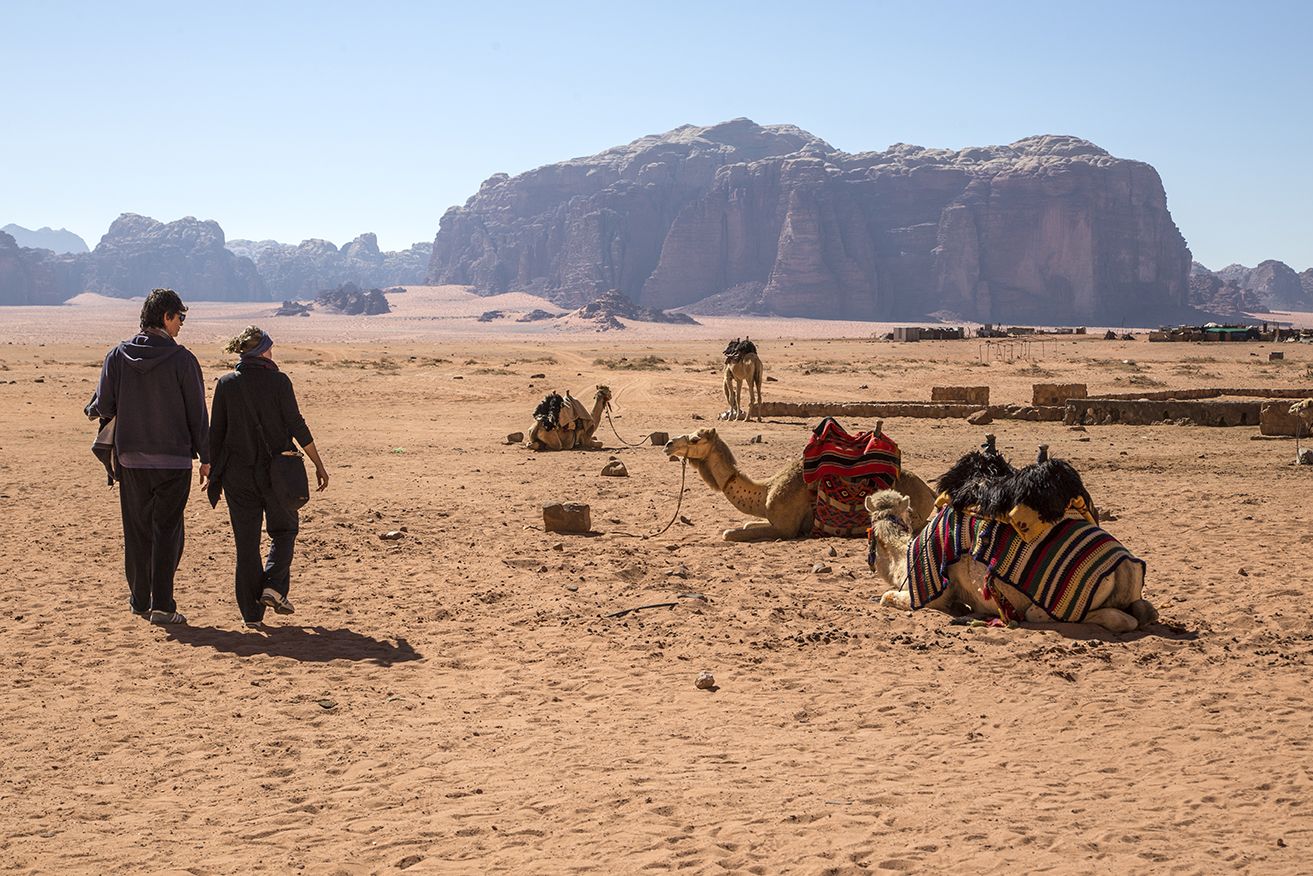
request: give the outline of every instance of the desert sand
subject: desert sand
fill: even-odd
[[[194,485],[176,593],[187,627],[152,627],[127,611],[117,499],[89,451],[94,429],[82,416],[106,348],[135,327],[138,303],[86,298],[71,306],[0,311],[0,550],[10,594],[0,615],[0,871],[16,873],[640,873],[1088,872],[1301,873],[1313,863],[1313,703],[1309,691],[1313,468],[1292,466],[1292,440],[1252,440],[1257,428],[1093,426],[1081,433],[1056,423],[998,422],[989,427],[1013,461],[1028,461],[1041,441],[1081,471],[1112,532],[1148,563],[1145,595],[1162,611],[1162,623],[1125,637],[1078,625],[1005,630],[949,626],[946,615],[882,610],[862,539],[727,545],[719,533],[744,519],[690,471],[678,524],[648,540],[673,514],[681,470],[653,446],[627,448],[603,422],[604,451],[536,455],[501,440],[530,426],[532,406],[551,388],[589,398],[599,382],[615,391],[615,426],[626,439],[716,425],[747,473],[764,478],[800,452],[812,422],[715,423],[723,399],[717,356],[728,338],[751,334],[766,365],[765,400],[928,399],[932,383],[990,384],[996,402],[1029,402],[1031,382],[1086,381],[1092,391],[1219,385],[1313,386],[1313,346],[1284,344],[1285,361],[1268,362],[1269,344],[1154,344],[1073,337],[1048,343],[1038,361],[980,363],[977,341],[894,344],[870,340],[880,326],[787,320],[707,319],[701,327],[642,326],[610,335],[474,318],[484,310],[539,306],[529,295],[476,299],[456,289],[423,289],[396,296],[390,316],[269,318],[269,305],[195,303],[180,339],[198,354],[210,384],[231,365],[217,342],[253,320],[269,329],[333,479],[304,511],[291,594],[298,613],[247,631],[232,600],[232,548],[224,505],[213,511]],[[888,419],[908,468],[932,479],[985,431],[953,420]],[[544,533],[540,506],[560,500],[591,503],[596,537]],[[626,462],[628,480],[598,476],[610,455]],[[606,617],[623,608],[669,600],[678,606]],[[699,671],[714,672],[717,690],[695,688]]]

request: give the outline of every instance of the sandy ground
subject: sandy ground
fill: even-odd
[[[1293,442],[1252,440],[1255,428],[1099,427],[1076,433],[1059,424],[995,423],[1001,448],[1024,461],[1042,441],[1080,468],[1113,533],[1148,562],[1147,592],[1164,623],[1124,638],[1077,626],[1007,630],[948,627],[944,615],[893,613],[872,601],[882,592],[858,539],[726,545],[719,532],[743,518],[691,475],[679,524],[649,541],[619,535],[655,531],[673,514],[681,470],[654,447],[624,448],[604,424],[608,452],[535,455],[499,439],[529,426],[532,406],[549,388],[616,391],[616,426],[626,438],[705,427],[724,406],[715,362],[726,338],[751,333],[773,378],[766,399],[928,399],[932,383],[990,384],[996,401],[1028,401],[1032,381],[1086,380],[1094,391],[1201,385],[1307,385],[1313,395],[1313,346],[1283,345],[1285,362],[1267,362],[1268,345],[1175,345],[1078,339],[1047,344],[1039,361],[980,364],[977,343],[874,344],[871,325],[710,319],[705,327],[596,334],[473,322],[500,303],[428,289],[385,318],[267,319],[267,305],[196,305],[180,339],[198,352],[210,383],[228,367],[215,339],[253,319],[269,326],[334,480],[305,510],[291,593],[298,612],[258,632],[243,629],[231,593],[232,550],[226,518],[193,489],[177,597],[191,624],[166,631],[128,614],[117,504],[89,450],[93,430],[81,416],[105,349],[134,327],[136,304],[104,301],[0,311],[0,559],[10,582],[0,621],[0,871],[91,873],[691,872],[695,873],[1034,872],[1301,873],[1313,863],[1310,572],[1313,469],[1292,467]],[[933,478],[982,435],[961,421],[888,420],[909,468]],[[763,478],[801,451],[810,423],[721,424],[745,471]],[[544,534],[539,506],[559,499],[590,502],[598,537]],[[609,454],[627,463],[630,479],[599,478]],[[670,600],[679,606],[608,618],[617,609]],[[716,673],[716,692],[693,687],[701,669]],[[381,542],[378,533],[405,526],[404,540]],[[652,355],[651,370],[616,368]]]

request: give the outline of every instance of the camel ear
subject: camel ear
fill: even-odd
[[[714,438],[718,437],[717,432],[715,428],[708,428],[706,431],[706,437],[710,438]]]
[[[874,494],[866,495],[864,502],[864,506],[868,512],[873,513],[876,509],[875,497]]]

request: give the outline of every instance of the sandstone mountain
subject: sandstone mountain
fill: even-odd
[[[118,297],[141,296],[156,287],[173,288],[185,298],[205,300],[271,300],[253,262],[235,255],[225,248],[224,234],[217,222],[186,217],[166,224],[144,216],[127,213],[115,220],[96,248],[86,257],[86,269],[80,290]]]
[[[255,263],[267,289],[275,295],[292,296],[312,294],[323,289],[351,283],[366,287],[382,287],[419,284],[424,281],[432,248],[430,242],[417,243],[409,249],[395,252],[380,252],[375,234],[366,232],[339,249],[329,241],[317,239],[304,240],[298,246],[271,241],[228,240],[227,248],[235,254],[249,258]]]
[[[1313,310],[1313,291],[1305,289],[1303,277],[1283,262],[1275,260],[1265,260],[1252,269],[1240,264],[1228,265],[1215,273],[1223,282],[1231,282],[1244,291],[1251,300],[1267,309],[1286,310]]]
[[[77,256],[56,254],[48,249],[21,248],[13,236],[6,232],[0,232],[0,304],[17,305],[48,305],[61,303],[77,292],[69,291],[80,287],[82,265]]]
[[[54,229],[43,227],[34,231],[12,223],[5,226],[0,230],[11,235],[19,247],[50,250],[57,254],[73,254],[89,252],[89,248],[84,240],[78,235],[66,229]]]
[[[428,273],[432,282],[469,284],[482,293],[530,290],[572,307],[614,287],[644,306],[693,310],[746,309],[783,315],[868,319],[913,318],[940,311],[983,321],[1146,323],[1183,314],[1188,302],[1189,251],[1169,212],[1160,178],[1148,164],[1116,158],[1091,143],[1069,136],[1034,136],[1009,145],[953,150],[898,144],[882,152],[846,154],[801,129],[736,120],[706,128],[686,126],[595,155],[544,167],[512,178],[500,173],[485,182],[478,193],[443,216]]]

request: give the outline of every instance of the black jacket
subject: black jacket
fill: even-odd
[[[300,412],[290,379],[272,363],[242,361],[234,372],[225,375],[218,380],[213,398],[209,437],[210,452],[214,460],[207,492],[211,504],[216,505],[222,489],[222,477],[225,470],[234,466],[265,468],[268,460],[265,443],[274,454],[292,448],[293,438],[303,448],[314,440]],[[251,415],[252,407],[263,429],[265,441],[261,442]]]
[[[171,338],[149,333],[141,333],[112,349],[105,358],[95,396],[85,412],[105,420],[116,418],[114,439],[118,455],[137,453],[172,456],[186,461],[197,456],[202,464],[211,461],[203,379],[200,366],[194,355]]]

